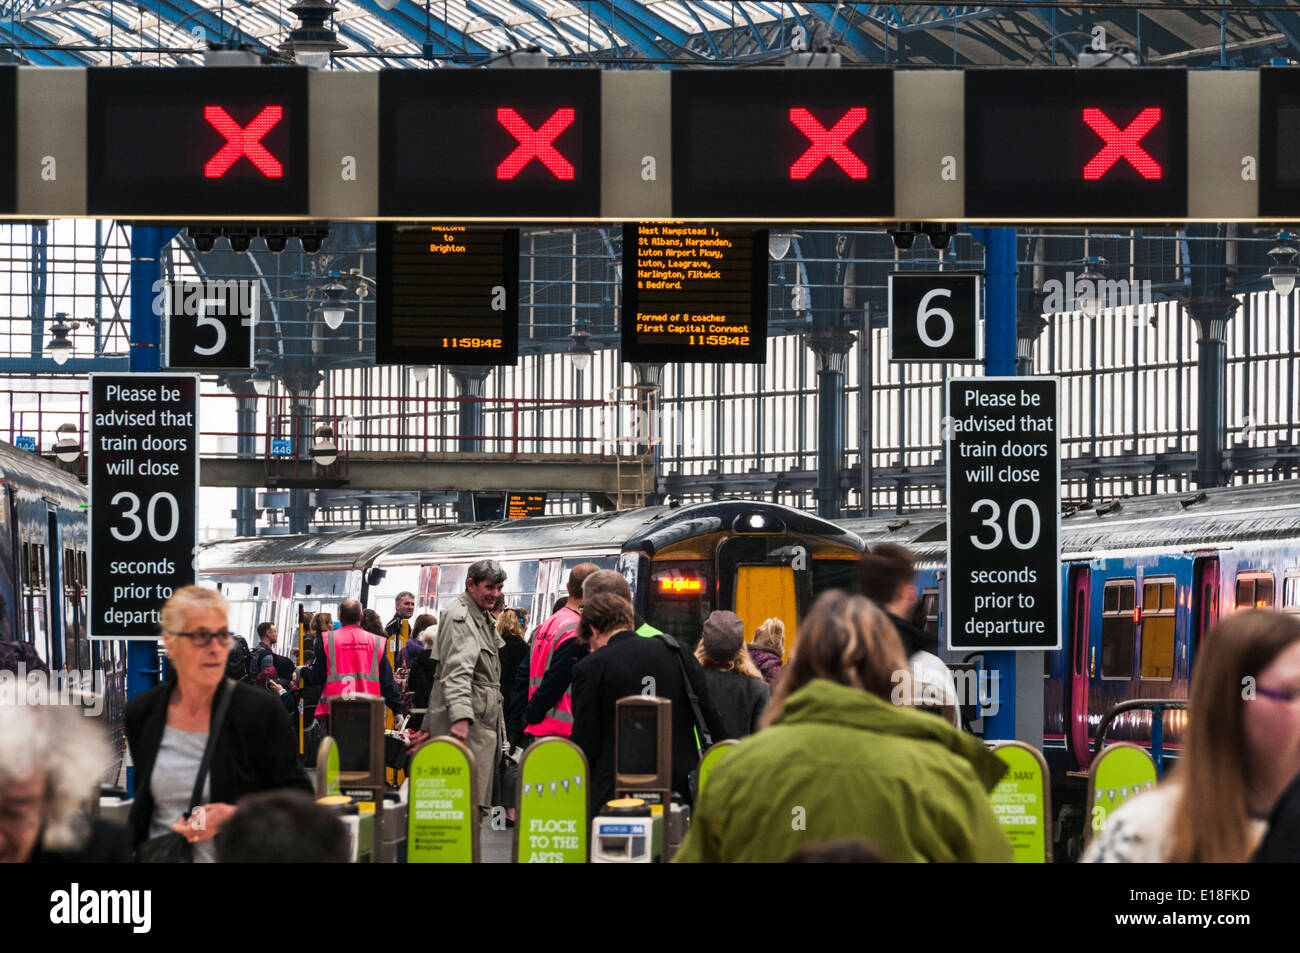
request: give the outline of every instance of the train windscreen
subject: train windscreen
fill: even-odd
[[[704,621],[713,608],[713,574],[710,562],[705,560],[679,560],[669,562],[655,563],[650,578],[647,621],[656,628],[676,637],[692,647],[700,638]]]

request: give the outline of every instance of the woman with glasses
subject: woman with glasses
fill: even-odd
[[[1197,651],[1188,707],[1188,731],[1178,764],[1166,782],[1116,808],[1083,857],[1084,862],[1244,862],[1250,859],[1266,833],[1269,817],[1300,770],[1300,622],[1292,616],[1264,610],[1246,610],[1230,616],[1212,628]]]
[[[232,638],[227,626],[227,601],[218,591],[190,585],[177,590],[161,609],[161,627],[172,674],[164,683],[130,700],[125,711],[126,734],[135,767],[135,800],[129,817],[134,846],[174,831],[192,843],[195,862],[215,861],[213,838],[235,810],[235,802],[245,794],[280,788],[296,788],[312,794],[312,788],[298,763],[296,743],[279,702],[267,693],[225,677]],[[199,807],[190,814],[190,801],[207,744],[213,713],[226,709],[213,745]]]

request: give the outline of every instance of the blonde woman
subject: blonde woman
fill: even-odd
[[[769,686],[774,686],[783,666],[783,660],[785,656],[785,624],[780,618],[772,617],[764,621],[755,631],[753,640],[747,647],[751,659]]]
[[[720,610],[711,613],[704,624],[701,638],[694,653],[702,666],[710,697],[723,723],[726,738],[739,739],[759,730],[760,719],[770,699],[770,690],[762,675],[750,659],[744,643],[744,623],[732,612]]]
[[[1188,709],[1188,732],[1178,765],[1164,783],[1116,809],[1082,858],[1086,862],[1240,862],[1248,861],[1266,834],[1267,819],[1300,769],[1300,621],[1289,615],[1263,610],[1247,610],[1225,618],[1205,636],[1196,658]]]
[[[989,802],[988,793],[1005,771],[1003,763],[972,737],[925,713],[891,703],[890,695],[908,666],[899,638],[882,611],[865,598],[836,590],[823,593],[800,624],[798,645],[775,689],[760,732],[744,741],[715,768],[698,801],[692,824],[676,860],[686,862],[774,862],[828,841],[863,840],[890,861],[1010,861],[1013,854]]]
[[[177,589],[161,610],[163,640],[173,673],[165,682],[131,700],[125,708],[125,729],[136,774],[136,795],[129,817],[134,846],[175,831],[193,845],[194,862],[213,862],[216,856],[212,839],[235,811],[234,803],[246,793],[288,787],[314,793],[297,760],[297,746],[280,703],[267,692],[226,678],[227,657],[231,643],[225,598],[218,591],[191,585]],[[199,804],[191,814],[191,799],[214,721],[218,722]]]

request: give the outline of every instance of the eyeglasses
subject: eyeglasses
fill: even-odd
[[[1300,687],[1294,687],[1287,689],[1273,689],[1262,686],[1256,685],[1255,690],[1258,695],[1275,700],[1290,704],[1300,700]]]
[[[196,648],[202,648],[208,646],[215,638],[224,646],[230,643],[232,635],[227,628],[214,633],[202,632],[183,632],[173,633],[178,637],[189,639]]]

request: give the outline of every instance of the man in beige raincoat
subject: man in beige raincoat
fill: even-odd
[[[449,734],[465,742],[473,754],[477,775],[477,803],[484,812],[490,807],[497,765],[505,737],[498,648],[503,644],[488,613],[500,595],[507,575],[494,560],[481,560],[468,567],[465,592],[442,614],[433,655],[439,666],[430,695],[425,727],[434,736]]]

